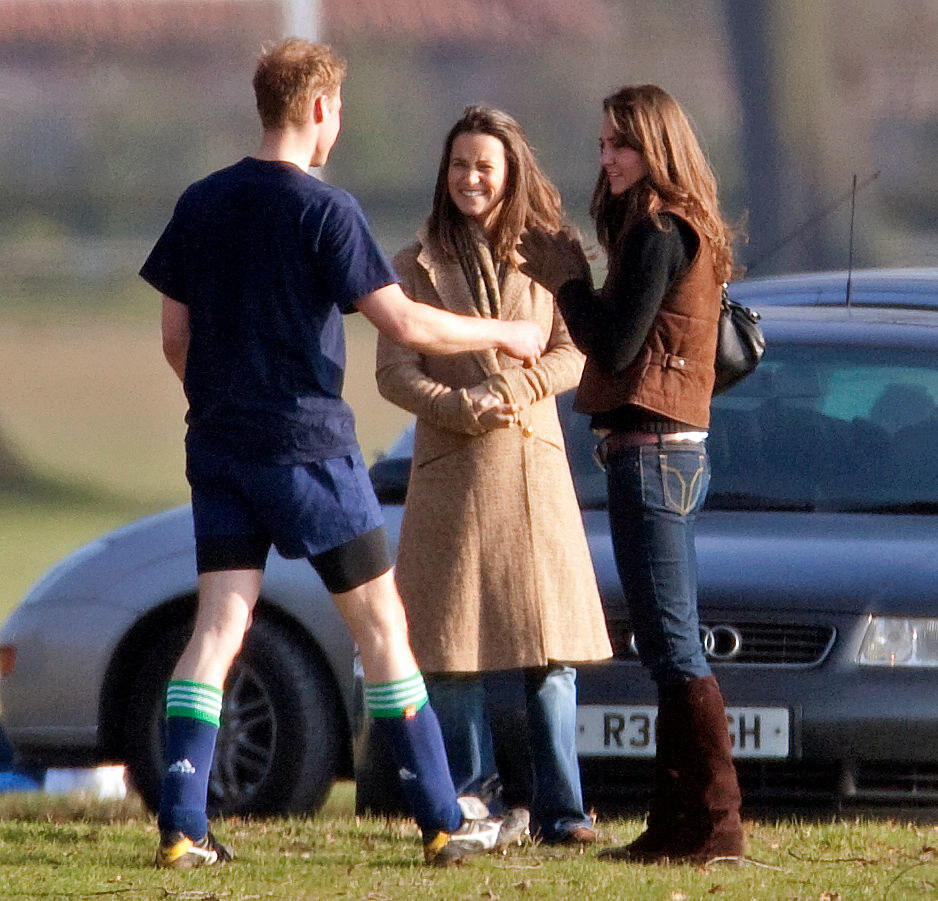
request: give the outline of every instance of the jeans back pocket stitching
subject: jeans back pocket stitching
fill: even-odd
[[[659,458],[664,505],[682,516],[688,515],[694,508],[700,495],[701,478],[704,469],[703,456],[698,458],[698,467],[689,483],[684,478],[683,474],[677,469],[668,465],[666,461],[667,457],[665,453],[660,453]],[[681,485],[681,502],[675,505],[667,476],[669,472],[675,474]]]

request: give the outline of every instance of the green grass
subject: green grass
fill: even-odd
[[[438,871],[422,866],[418,835],[411,821],[354,817],[352,784],[338,783],[323,811],[317,817],[259,820],[229,819],[214,825],[220,837],[232,845],[237,859],[228,866],[183,873],[154,870],[150,863],[158,836],[152,819],[135,800],[116,803],[92,803],[32,795],[0,797],[0,897],[237,899],[258,898],[342,898],[390,901],[420,899],[650,899],[670,901],[716,897],[727,901],[875,899],[879,901],[929,897],[938,895],[938,827],[907,822],[861,820],[748,822],[750,862],[740,868],[680,866],[641,866],[599,861],[596,848],[581,852],[529,844],[500,856],[486,856],[454,870]],[[637,819],[599,820],[598,828],[603,844],[623,843],[636,834],[641,825]]]

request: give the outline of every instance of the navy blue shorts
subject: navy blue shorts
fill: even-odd
[[[285,559],[309,558],[332,593],[346,592],[390,570],[391,563],[381,513],[361,453],[298,464],[263,464],[200,448],[193,441],[187,451],[187,475],[191,488],[198,572],[244,569],[263,569],[272,544]]]

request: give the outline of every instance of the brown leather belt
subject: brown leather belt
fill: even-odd
[[[656,433],[631,431],[627,432],[611,432],[603,439],[607,452],[611,453],[630,448],[659,444],[667,440],[669,436]]]

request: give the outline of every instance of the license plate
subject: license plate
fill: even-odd
[[[653,757],[655,753],[655,722],[658,709],[654,706],[616,706],[584,705],[577,708],[577,748],[579,755],[587,757],[619,756],[630,757]],[[785,708],[763,707],[727,707],[726,711],[734,758],[787,758],[790,752],[789,739],[789,711]]]

